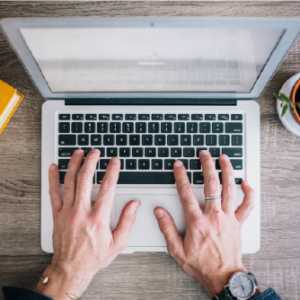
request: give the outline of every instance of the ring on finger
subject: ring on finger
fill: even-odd
[[[217,200],[221,201],[222,200],[221,196],[208,196],[210,197],[205,197],[205,201],[219,201]]]

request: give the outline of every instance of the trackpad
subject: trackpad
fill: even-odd
[[[165,208],[171,215],[180,234],[184,234],[186,226],[185,222],[185,218],[181,203],[178,195],[174,194],[175,195],[116,195],[116,220],[118,221],[123,209],[128,202],[132,200],[141,200],[141,205],[138,210],[136,220],[130,235],[128,246],[141,247],[153,247],[166,246],[165,240],[160,230],[156,219],[153,212],[155,207],[159,206]]]

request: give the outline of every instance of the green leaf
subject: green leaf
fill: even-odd
[[[288,108],[288,104],[285,104],[282,111],[281,118],[286,114]]]
[[[279,95],[275,93],[273,93],[273,94],[278,100],[283,101],[285,100]]]
[[[290,98],[286,96],[286,95],[282,93],[281,92],[280,97],[286,101],[286,102],[291,103],[293,102],[289,99]]]
[[[282,109],[284,103],[282,102],[280,105]]]
[[[292,111],[294,114],[296,110],[295,107],[293,107]]]
[[[300,108],[300,103],[298,103],[298,107]]]

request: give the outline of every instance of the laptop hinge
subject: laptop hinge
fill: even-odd
[[[166,98],[137,98],[133,99],[123,98],[103,98],[99,99],[65,99],[65,105],[201,105],[212,106],[210,105],[219,106],[237,106],[237,100],[235,99],[178,99],[174,98],[170,99]]]

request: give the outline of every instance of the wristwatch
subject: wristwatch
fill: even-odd
[[[245,300],[250,299],[254,295],[256,290],[258,286],[258,283],[254,275],[250,272],[246,273],[247,272],[235,272],[231,277],[228,284],[223,288],[222,292],[221,292],[213,297],[212,300]]]

